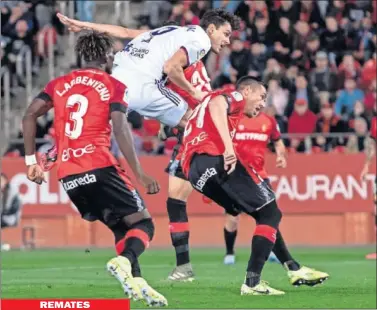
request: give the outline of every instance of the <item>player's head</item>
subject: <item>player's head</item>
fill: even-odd
[[[252,77],[248,76],[245,76],[240,78],[237,82],[236,86],[236,90],[242,94],[246,102],[244,113],[247,117],[254,117],[258,115],[261,110],[265,107],[267,92],[265,85],[261,82]]]
[[[76,44],[75,49],[77,53],[87,64],[87,66],[94,66],[98,67],[102,69],[108,73],[111,73],[111,69],[113,64],[114,57],[113,48],[113,41],[111,37],[104,33],[100,33],[92,31],[87,32],[79,37]]]
[[[212,51],[217,54],[225,46],[230,44],[230,38],[232,31],[240,29],[240,18],[234,14],[230,13],[223,9],[213,9],[207,11],[203,16],[200,22],[200,26],[205,30],[209,37],[211,41]]]

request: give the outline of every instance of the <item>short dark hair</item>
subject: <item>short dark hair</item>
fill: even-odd
[[[237,81],[236,85],[236,89],[239,91],[249,86],[253,89],[255,89],[258,87],[263,87],[267,89],[266,85],[261,81],[251,76],[243,76]]]
[[[76,43],[75,50],[79,56],[85,60],[86,62],[101,61],[106,59],[106,56],[113,47],[113,39],[109,35],[105,33],[101,33],[93,31],[88,31],[79,37]]]
[[[213,10],[208,10],[203,16],[201,19],[200,24],[201,27],[206,30],[209,26],[211,24],[213,24],[218,28],[226,23],[227,23],[231,24],[232,30],[239,30],[240,28],[240,18],[237,16],[223,9],[211,9]]]

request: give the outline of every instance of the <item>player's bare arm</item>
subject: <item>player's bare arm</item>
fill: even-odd
[[[200,101],[202,100],[206,93],[201,92],[201,91],[196,89],[185,77],[184,73],[184,69],[189,63],[186,51],[182,47],[167,61],[165,62],[164,67],[164,72],[172,83],[176,84],[180,88],[188,93],[197,100]]]
[[[79,32],[83,30],[91,30],[99,32],[105,32],[112,36],[120,38],[127,39],[127,38],[132,39],[143,33],[147,32],[149,30],[142,30],[126,28],[121,26],[114,25],[108,24],[102,24],[89,22],[81,21],[74,19],[69,18],[61,13],[57,13],[57,16],[62,23],[67,26],[70,31],[75,32]]]
[[[286,153],[286,149],[282,139],[280,139],[276,141],[275,140],[274,144],[276,155],[276,166],[279,168],[286,168],[287,166]]]
[[[156,180],[149,176],[145,174],[141,166],[137,156],[131,131],[127,119],[126,114],[120,111],[113,111],[111,114],[111,118],[113,125],[113,130],[115,138],[117,142],[122,153],[126,159],[132,170],[135,176],[138,180],[147,190],[147,194],[154,194],[158,193],[160,189],[159,185]]]
[[[48,99],[42,99],[40,95],[39,97],[35,98],[27,109],[23,118],[23,132],[25,152],[25,162],[28,168],[27,176],[29,180],[38,184],[41,184],[42,182],[46,182],[42,168],[38,165],[35,153],[35,142],[37,122],[37,118],[41,116],[46,114],[53,106],[52,101]]]
[[[209,101],[209,111],[214,124],[219,133],[222,140],[225,148],[224,155],[224,163],[225,169],[229,174],[233,172],[235,168],[237,161],[233,145],[232,139],[229,132],[228,119],[227,117],[228,105],[224,96],[218,96]]]
[[[365,180],[366,176],[369,172],[369,168],[373,158],[376,152],[376,142],[372,137],[368,136],[365,143],[366,143],[365,148],[365,156],[366,154],[364,166],[361,172],[361,179],[364,180]]]

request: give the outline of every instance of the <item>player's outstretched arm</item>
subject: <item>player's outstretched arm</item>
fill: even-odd
[[[52,102],[47,94],[42,93],[37,97],[35,98],[27,109],[23,118],[22,124],[23,128],[24,145],[25,151],[25,162],[28,167],[28,179],[39,184],[45,181],[44,174],[42,169],[37,163],[35,152],[35,142],[37,122],[37,118],[41,116],[46,114],[53,106]]]
[[[182,48],[176,52],[169,60],[165,62],[163,70],[171,82],[175,84],[180,88],[185,91],[197,100],[200,101],[204,98],[205,93],[197,90],[185,77],[183,68],[188,65],[188,59],[185,50]]]
[[[111,112],[111,118],[113,126],[113,131],[115,138],[122,153],[126,159],[138,181],[146,188],[148,194],[154,194],[158,193],[160,189],[158,184],[156,180],[152,178],[145,174],[142,168],[138,159],[134,145],[133,137],[128,123],[126,114],[120,111],[115,110]]]
[[[145,32],[148,30],[131,29],[120,26],[108,24],[101,24],[81,21],[74,19],[69,18],[61,13],[57,13],[57,16],[62,23],[67,26],[70,31],[75,32],[79,32],[83,30],[91,30],[99,32],[105,32],[115,37],[127,39],[127,38],[132,39]]]
[[[218,96],[214,98],[209,102],[209,110],[211,117],[218,132],[223,142],[225,148],[224,157],[224,162],[225,168],[229,174],[234,171],[237,160],[234,149],[232,140],[229,129],[228,122],[227,113],[228,109],[228,105],[224,96]]]

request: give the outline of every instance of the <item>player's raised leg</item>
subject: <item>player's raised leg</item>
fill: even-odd
[[[176,266],[168,277],[169,280],[176,281],[194,281],[194,273],[190,262],[189,249],[189,235],[190,235],[188,219],[186,207],[187,200],[193,189],[190,183],[183,178],[178,177],[179,173],[174,165],[178,166],[180,161],[175,161],[170,165],[169,185],[167,205],[167,209],[169,218],[169,229],[173,246],[175,250],[176,258]],[[176,176],[172,175],[174,169],[174,175],[178,175]]]
[[[233,216],[229,214],[226,214],[225,217],[224,233],[224,237],[226,249],[226,254],[224,258],[224,264],[226,265],[230,265],[235,264],[235,252],[234,248],[237,235],[237,231],[239,220],[239,216]]]

